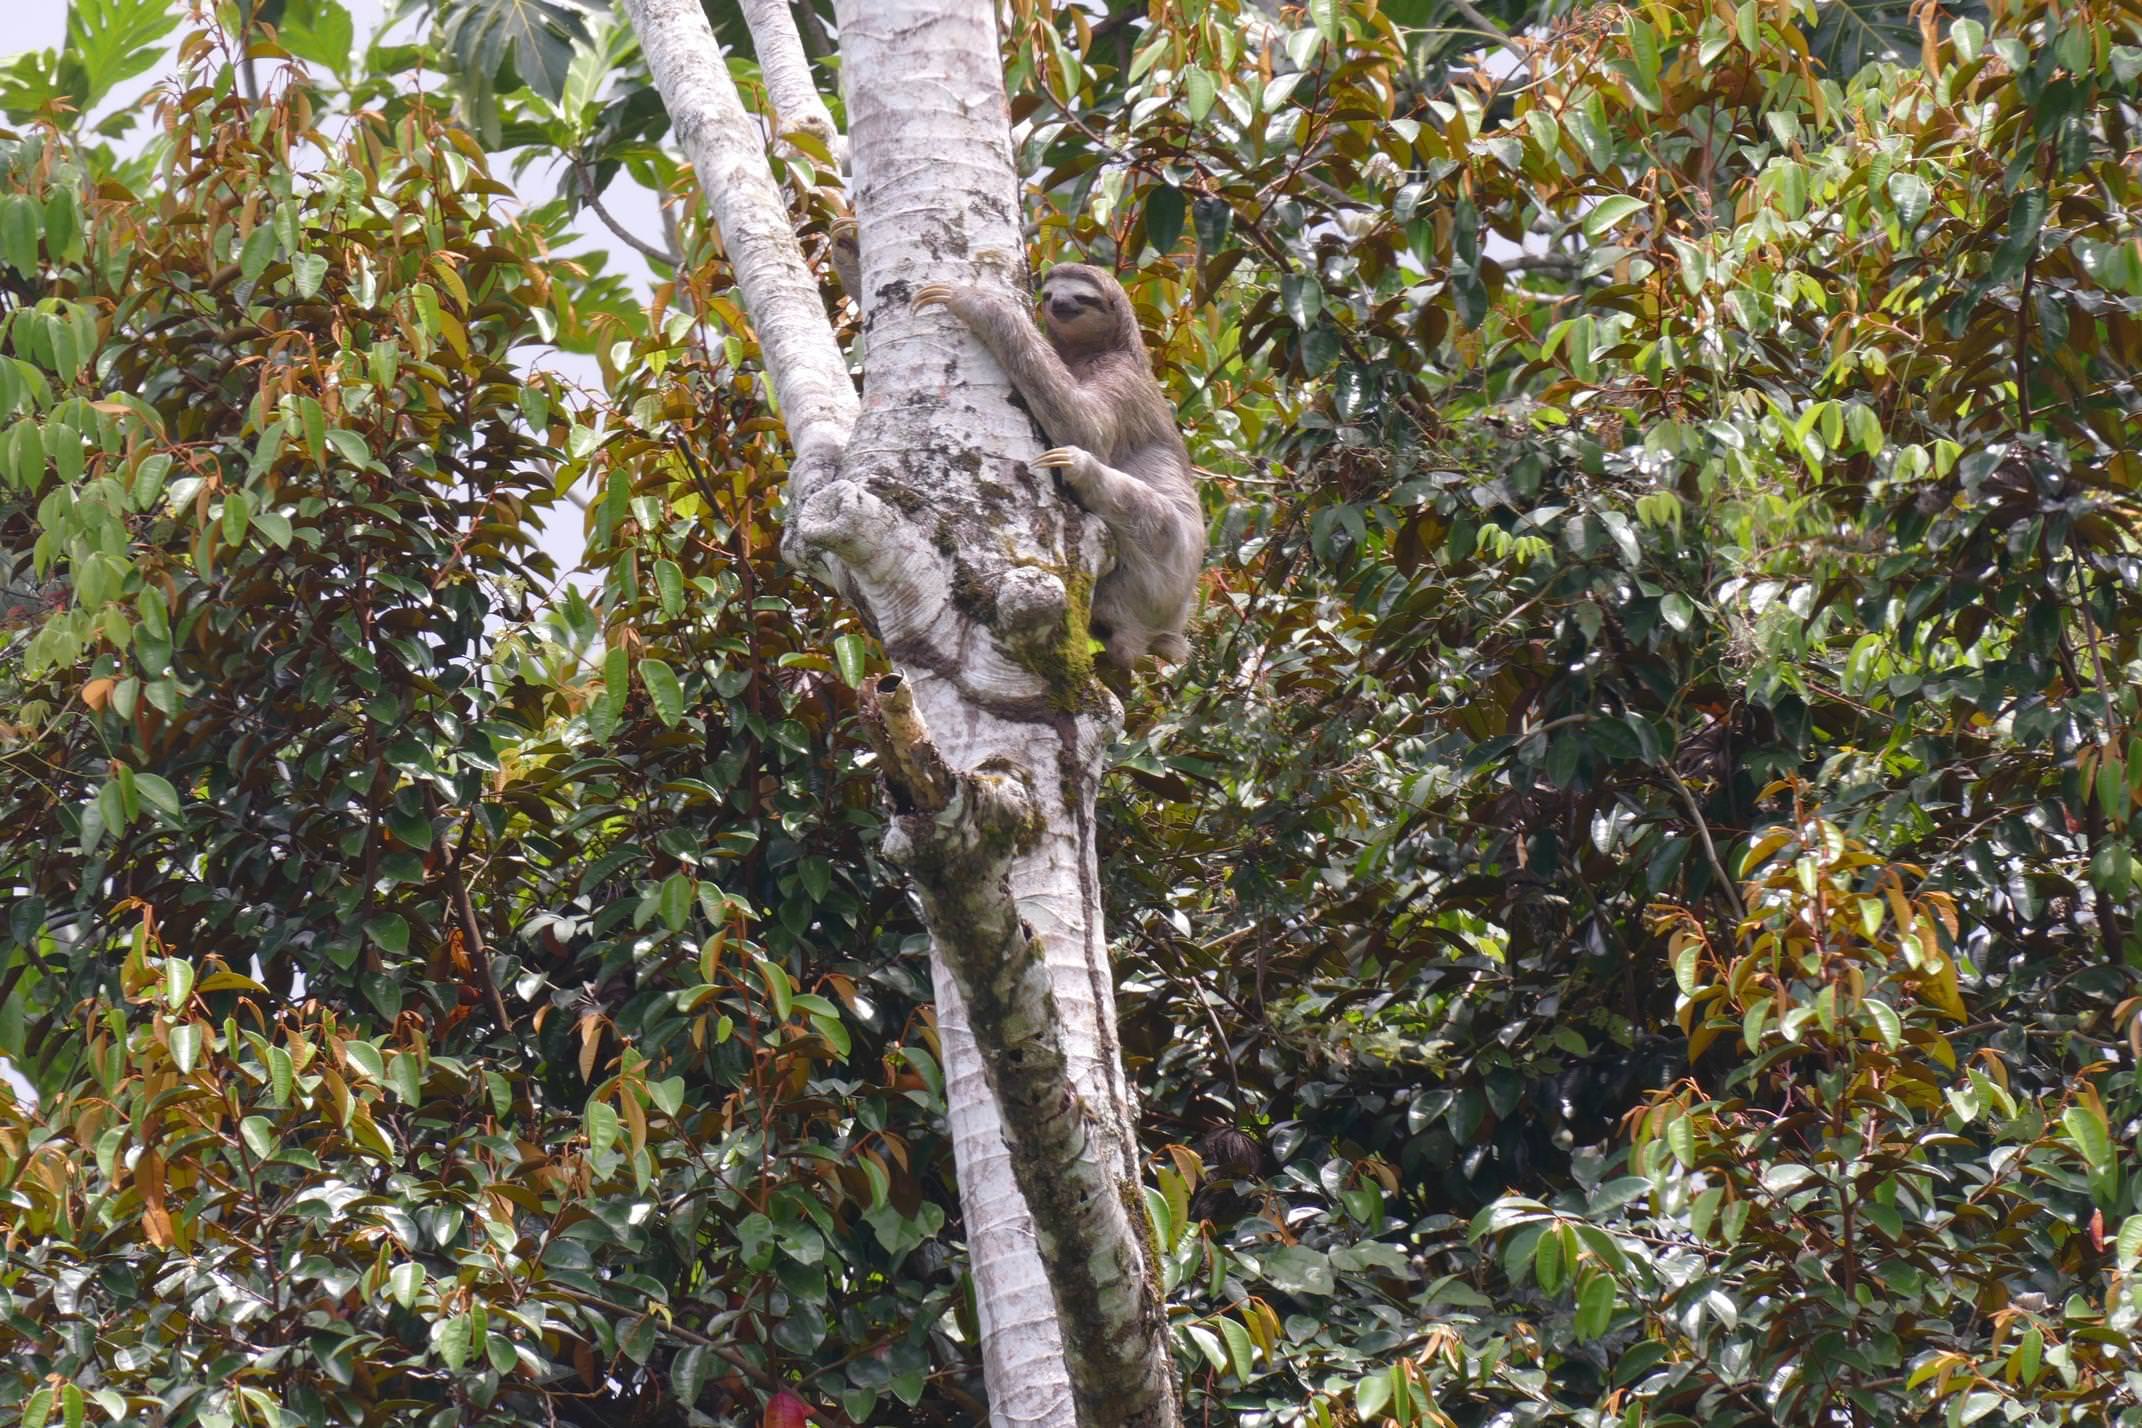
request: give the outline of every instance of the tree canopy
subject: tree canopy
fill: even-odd
[[[1009,0],[1002,45],[1035,256],[1103,264],[1125,281],[1204,480],[1214,548],[1186,666],[1136,683],[1101,802],[1101,854],[1150,1221],[1190,1421],[1282,1425],[2142,1424],[2135,814],[2142,797],[2141,233],[2142,9],[1801,3],[1121,5]],[[920,923],[888,866],[856,692],[884,658],[853,611],[780,560],[788,452],[762,357],[627,26],[564,1],[444,0],[367,44],[336,0],[288,0],[181,22],[161,0],[80,0],[63,49],[0,66],[0,1050],[20,1079],[0,1086],[0,1424],[974,1424],[985,1412]],[[651,300],[566,247],[622,172],[671,202]],[[790,132],[772,162],[815,260],[840,199],[824,143]],[[538,533],[577,520],[590,579],[565,582]],[[742,24],[714,5],[746,96],[760,98]]]

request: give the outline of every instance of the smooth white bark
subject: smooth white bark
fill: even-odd
[[[837,7],[847,92],[854,205],[861,224],[862,304],[870,356],[863,414],[851,439],[845,473],[851,482],[977,485],[976,476],[1003,488],[1039,529],[1003,528],[999,537],[1018,552],[995,575],[1026,572],[1042,617],[1062,618],[1063,583],[1044,574],[1068,544],[1088,571],[1098,562],[1098,525],[1067,540],[1052,527],[1064,511],[1047,482],[1022,464],[1040,445],[987,352],[942,311],[910,315],[905,298],[926,282],[988,283],[1023,292],[1027,278],[1016,175],[994,22],[987,5],[936,0],[843,0]],[[1005,657],[988,631],[961,611],[935,550],[913,547],[917,569],[886,587],[896,603],[876,612],[889,653],[912,678],[921,712],[951,762],[968,769],[995,755],[1034,768],[1047,833],[1012,866],[1011,889],[1044,947],[1072,1077],[1132,1168],[1091,831],[1093,787],[1107,733],[1094,718],[1048,714],[1046,681]],[[1076,1423],[1054,1303],[957,987],[933,952],[958,1179],[982,1326],[993,1423],[1005,1428]],[[969,508],[977,526],[1006,519],[980,502]],[[945,450],[944,433],[960,432],[966,451]],[[957,469],[978,456],[979,471]]]
[[[834,461],[858,410],[852,380],[824,311],[822,301],[766,162],[759,125],[743,105],[698,0],[622,0],[666,105],[679,143],[693,165],[752,320],[799,464]]]
[[[801,131],[817,137],[826,147],[837,169],[845,170],[847,146],[817,88],[788,0],[742,0],[741,7],[751,35],[764,83],[781,132]]]

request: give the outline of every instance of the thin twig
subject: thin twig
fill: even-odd
[[[628,231],[611,215],[603,204],[592,180],[592,176],[583,160],[574,159],[575,169],[586,191],[585,205],[613,235],[651,261],[661,263],[673,269],[681,268],[681,261],[677,256],[648,244]]]
[[[1536,79],[1531,54],[1501,27],[1468,0],[1448,0],[1452,7],[1460,16],[1485,35],[1495,38],[1518,62],[1519,67],[1530,78]]]
[[[1746,919],[1746,912],[1731,878],[1727,875],[1711,835],[1708,824],[1688,785],[1671,763],[1661,764],[1690,815],[1707,862],[1728,904],[1734,913],[1736,926]]]
[[[445,867],[453,909],[466,945],[466,951],[502,1034],[511,1034],[513,1024],[494,975],[486,945],[476,918],[463,872],[463,866],[473,838],[476,810],[471,806],[460,844],[446,861]]]

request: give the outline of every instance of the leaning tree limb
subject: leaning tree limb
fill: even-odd
[[[798,462],[835,462],[855,419],[857,404],[851,377],[765,157],[759,125],[744,107],[698,0],[628,0],[627,10],[678,139],[695,170],[758,337]]]
[[[848,143],[835,124],[814,80],[789,0],[742,0],[741,6],[775,117],[777,132],[800,132],[811,136],[824,146],[837,170],[846,172]]]

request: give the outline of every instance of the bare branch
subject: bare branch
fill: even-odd
[[[1533,76],[1533,61],[1529,51],[1468,0],[1448,0],[1453,9],[1484,36],[1494,39],[1516,59],[1519,69],[1529,77]]]
[[[575,159],[575,166],[586,194],[586,205],[613,235],[652,262],[660,263],[674,270],[681,264],[676,254],[651,245],[630,232],[615,219],[603,204],[593,182],[593,174],[585,162]]]

